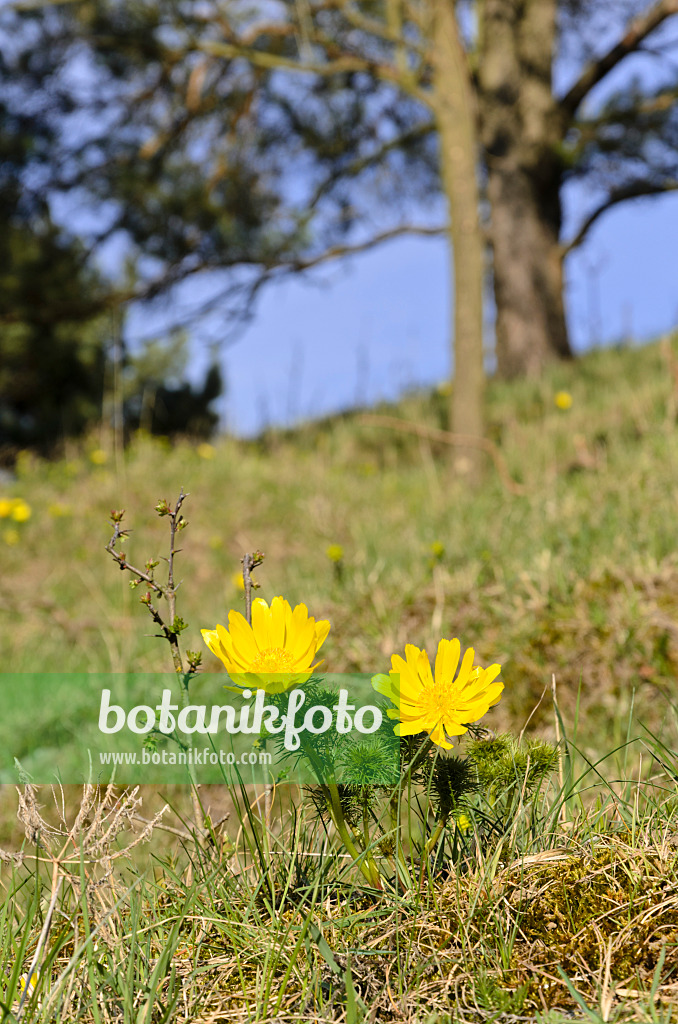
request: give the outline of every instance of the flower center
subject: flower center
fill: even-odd
[[[444,683],[440,685],[435,683],[423,689],[421,697],[421,707],[425,714],[439,720],[444,716],[455,710],[458,696],[457,687],[452,683]]]
[[[460,696],[460,692],[457,679],[453,680],[445,680],[439,683],[435,681],[427,686],[423,686],[420,701],[422,711],[429,716],[433,717],[436,721],[440,721],[444,716],[449,716],[457,712]],[[468,683],[475,681],[480,674],[482,668],[476,667],[469,675]]]
[[[294,661],[292,654],[287,650],[283,648],[276,647],[266,649],[260,652],[251,663],[250,670],[254,672],[284,673],[288,672],[292,669]]]

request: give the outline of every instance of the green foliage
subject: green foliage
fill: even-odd
[[[378,734],[357,741],[354,737],[340,747],[337,758],[341,773],[341,777],[347,784],[360,790],[366,787],[388,787],[394,784],[399,774],[399,765],[397,759],[397,745],[390,741],[387,735]]]
[[[371,75],[339,75],[328,81],[250,69],[246,63],[200,53],[218,40],[218,22],[189,7],[178,14],[174,4],[82,0],[77,3],[2,12],[5,47],[0,36],[0,54],[14,85],[14,105],[19,112],[37,105],[36,95],[49,112],[48,127],[37,157],[50,196],[71,192],[76,181],[79,202],[96,216],[96,229],[82,229],[94,251],[114,234],[138,257],[138,293],[150,301],[205,269],[215,285],[205,304],[223,313],[224,322],[247,314],[260,284],[277,269],[297,272],[333,245],[344,241],[364,210],[371,212],[378,191],[384,213],[399,212],[416,197],[426,203],[437,175],[430,113],[406,95],[399,95]],[[88,90],[74,88],[67,70],[82,61],[88,64]],[[69,128],[73,112],[89,128],[86,144]],[[232,27],[241,27],[249,18],[244,9],[231,11]],[[294,51],[294,34],[275,36],[283,51]],[[397,152],[381,140],[396,134],[405,136]],[[387,172],[375,177],[374,163]]]
[[[168,436],[187,435],[197,439],[208,439],[215,431],[219,418],[218,413],[211,407],[222,393],[223,387],[221,373],[216,363],[209,367],[201,384],[193,385],[185,380],[189,362],[189,338],[185,332],[176,332],[164,341],[152,339],[137,352],[125,352],[122,368],[122,391],[124,424],[128,435],[141,428],[150,434]]]
[[[468,799],[478,788],[478,782],[475,763],[471,758],[461,758],[454,756],[439,755],[435,761],[431,777],[432,781],[432,793],[440,815],[446,817],[455,809],[468,803]]]
[[[100,313],[104,291],[102,284],[92,272],[83,268],[81,247],[63,239],[53,227],[41,228],[27,224],[19,226],[0,222],[0,342],[0,448],[36,447],[48,452],[57,438],[78,434],[101,416],[105,371],[104,322]]]
[[[490,739],[482,738],[471,739],[467,746],[468,755],[474,764],[481,790],[493,803],[501,797],[508,803],[521,796],[530,797],[558,766],[558,751],[553,745],[536,739],[527,740],[522,746],[511,734],[504,734]]]

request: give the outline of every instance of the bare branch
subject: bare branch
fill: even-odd
[[[396,85],[424,104],[430,104],[430,99],[426,91],[418,87],[411,73],[403,74],[394,67],[375,61],[348,54],[324,61],[307,61],[281,55],[234,43],[205,40],[195,42],[196,49],[214,56],[230,59],[243,58],[253,66],[268,70],[286,70],[298,73],[313,74],[326,77],[360,71],[373,75],[381,80]]]
[[[298,259],[281,263],[277,267],[273,268],[272,273],[291,271],[295,272],[309,269],[327,261],[357,254],[364,252],[386,241],[405,235],[417,235],[431,237],[443,236],[447,230],[447,225],[433,226],[404,225],[380,233],[362,242],[351,245],[338,245],[331,247],[317,256],[304,259]]]
[[[343,73],[372,70],[371,63],[359,57],[345,56],[325,62],[305,62],[289,57],[231,43],[205,40],[196,42],[196,48],[214,56],[230,59],[244,58],[255,66],[268,70],[277,70],[281,69],[327,76]]]
[[[252,623],[252,590],[256,585],[253,580],[251,575],[254,569],[263,563],[264,556],[263,552],[257,550],[253,554],[245,553],[241,561],[243,567],[242,571],[245,596],[245,602],[246,612],[245,617],[250,626]]]
[[[632,102],[625,102],[621,105],[607,109],[597,117],[576,120],[575,127],[585,141],[589,141],[595,138],[597,130],[610,124],[630,122],[640,117],[647,117],[657,114],[661,114],[671,109],[678,101],[678,89],[674,88],[660,91],[652,95],[634,97]]]
[[[612,192],[605,201],[588,216],[572,239],[561,247],[561,254],[563,258],[581,245],[591,228],[602,215],[615,206],[622,202],[636,198],[648,197],[678,190],[678,181],[670,180],[662,183],[638,182],[618,189]]]
[[[386,42],[397,46],[401,46],[422,56],[426,55],[427,51],[426,47],[409,39],[404,38],[402,32],[394,31],[393,28],[379,21],[364,14],[352,3],[338,5],[341,12],[354,27]]]
[[[650,9],[644,12],[630,22],[624,35],[615,45],[596,61],[588,65],[580,77],[560,101],[561,109],[567,114],[572,116],[593,87],[599,82],[623,59],[630,53],[638,49],[643,40],[669,17],[678,13],[678,0],[659,0]]]
[[[314,210],[320,200],[334,183],[344,177],[355,177],[365,170],[379,163],[390,152],[404,148],[409,143],[414,142],[435,131],[435,125],[432,119],[430,122],[419,125],[386,142],[373,152],[355,159],[351,163],[339,168],[335,168],[316,188],[307,205],[309,210]]]

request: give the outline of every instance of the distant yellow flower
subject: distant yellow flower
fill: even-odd
[[[313,664],[313,659],[326,638],[331,624],[325,620],[316,622],[303,603],[293,609],[283,597],[274,597],[270,606],[261,598],[253,602],[251,627],[242,614],[232,610],[229,614],[229,629],[219,624],[213,630],[201,629],[202,636],[210,650],[222,661],[237,686],[263,689],[270,693],[278,693],[305,682],[318,663]]]
[[[199,457],[206,460],[210,460],[214,457],[216,450],[211,444],[205,442],[197,445],[196,451]]]
[[[344,554],[343,546],[335,543],[328,546],[326,550],[326,555],[331,562],[336,563],[342,561]]]
[[[35,989],[39,979],[37,972],[33,972],[31,976],[30,982],[28,982],[28,974],[22,974],[19,978],[19,993],[22,994],[28,986],[30,996]]]
[[[13,500],[5,498],[0,498],[0,518],[8,518],[11,514],[13,507]]]
[[[441,561],[445,554],[445,547],[441,541],[435,541],[430,545],[429,549],[433,557],[437,561]]]
[[[90,461],[93,465],[100,466],[106,463],[108,458],[107,454],[104,450],[99,448],[94,450],[90,452],[89,457]]]
[[[231,581],[235,588],[239,590],[244,591],[244,581],[242,573],[243,572],[237,571],[231,575]]]
[[[374,689],[388,697],[396,707],[387,711],[389,719],[400,719],[394,729],[395,735],[404,736],[427,732],[435,744],[448,750],[453,746],[448,737],[461,735],[467,731],[467,726],[483,717],[492,706],[498,703],[504,684],[496,679],[502,668],[496,663],[485,669],[473,666],[474,651],[471,647],[466,651],[457,676],[461,649],[459,640],[442,639],[438,646],[434,675],[426,652],[410,644],[405,647],[406,659],[393,654],[391,673],[374,676],[372,682]]]
[[[3,530],[3,539],[5,543],[9,546],[14,546],[18,544],[20,540],[20,536],[19,531],[13,528]]]
[[[32,511],[28,503],[21,499],[14,499],[12,505],[11,518],[17,522],[25,522],[31,517]]]
[[[561,390],[556,393],[554,397],[555,406],[561,410],[565,411],[570,409],[573,403],[572,395],[568,391]]]
[[[459,812],[454,816],[456,824],[461,832],[464,833],[471,828],[471,822],[468,816],[464,812]]]

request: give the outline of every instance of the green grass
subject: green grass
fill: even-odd
[[[244,550],[262,548],[267,557],[257,575],[264,598],[280,593],[333,623],[324,651],[327,667],[335,671],[382,671],[407,641],[431,647],[441,635],[457,635],[485,661],[501,661],[507,683],[500,722],[518,726],[555,672],[563,705],[573,708],[580,685],[582,708],[604,725],[611,707],[626,702],[634,686],[645,703],[673,681],[677,662],[678,576],[675,531],[678,467],[678,429],[665,417],[673,386],[658,347],[594,353],[537,383],[489,384],[488,422],[512,475],[523,482],[526,495],[509,494],[488,461],[485,482],[476,494],[449,472],[445,447],[359,422],[351,414],[288,434],[268,434],[257,443],[219,442],[212,459],[202,459],[188,442],[172,448],[153,440],[135,442],[116,472],[112,452],[105,468],[92,466],[85,451],[74,449],[66,459],[52,464],[21,458],[19,481],[4,493],[28,500],[34,515],[25,525],[0,520],[3,587],[0,602],[0,660],[13,671],[170,671],[171,664],[128,583],[105,554],[109,509],[125,507],[132,532],[125,548],[135,564],[164,555],[167,539],[153,507],[159,497],[174,498],[182,484],[190,493],[178,573],[184,580],[178,611],[189,623],[184,646],[201,648],[200,628],[225,620],[229,608],[242,606],[233,578]],[[403,418],[438,427],[444,419],[445,399],[438,394],[413,396],[395,410]],[[344,548],[344,572],[339,583],[325,549],[333,542]],[[573,394],[573,407],[565,414],[554,407],[553,394],[563,386]],[[8,526],[21,535],[15,547],[2,541]],[[434,541],[445,547],[439,563],[430,552]],[[70,514],[53,515],[58,503]]]
[[[297,814],[294,829],[279,807],[273,815],[264,872],[246,850],[184,843],[189,869],[170,858],[143,867],[105,858],[118,843],[93,858],[86,836],[78,832],[65,873],[41,982],[24,1018],[31,1021],[256,1021],[453,1021],[550,1022],[574,1019],[648,1022],[675,1020],[678,961],[678,893],[676,799],[663,784],[599,785],[597,805],[589,804],[586,777],[572,781],[567,812],[557,781],[512,808],[478,794],[469,810],[476,824],[457,840],[457,856],[445,866],[410,864],[417,883],[405,891],[370,889],[331,850],[307,809]],[[3,1005],[16,1007],[16,975],[28,967],[49,898],[51,871],[28,856],[22,867],[2,870],[6,894],[0,925],[3,959],[9,975]],[[487,816],[506,825],[502,831],[483,831]],[[130,833],[118,834],[123,846]]]
[[[178,851],[156,843],[152,861],[136,847],[127,868],[117,867],[106,952],[93,956],[87,930],[97,926],[75,883],[65,883],[50,940],[51,969],[41,988],[43,1010],[32,1004],[22,1020],[145,1021],[502,1021],[566,1019],[661,1022],[678,1019],[678,900],[674,773],[676,674],[678,663],[678,563],[675,526],[678,494],[678,436],[673,378],[660,346],[592,353],[573,365],[556,367],[541,382],[489,383],[488,429],[521,493],[505,487],[489,459],[480,490],[452,474],[445,444],[363,423],[353,413],[246,443],[223,438],[202,458],[195,446],[139,439],[117,460],[106,435],[50,464],[23,455],[17,482],[0,494],[28,501],[33,515],[25,524],[0,519],[0,656],[8,671],[170,671],[168,653],[127,581],[105,553],[110,508],[124,508],[132,532],[124,548],[134,565],[164,555],[168,538],[152,506],[189,490],[177,574],[183,581],[177,611],[189,624],[183,647],[201,649],[200,629],[222,621],[242,600],[233,579],[243,552],[263,548],[267,559],[256,574],[264,598],[280,594],[333,624],[322,654],[329,671],[383,672],[408,641],[433,651],[440,636],[458,636],[485,663],[500,661],[506,692],[486,724],[519,733],[532,713],[526,734],[554,738],[553,674],[570,757],[538,799],[515,810],[508,828],[464,840],[462,857],[427,869],[411,891],[376,895],[308,824],[291,832],[295,792],[279,793],[269,835],[270,886],[245,848],[257,830],[242,822],[231,794],[203,793],[205,801],[231,813],[224,836],[205,852],[186,840]],[[26,970],[44,917],[49,876],[29,858],[22,867],[1,866],[5,900],[0,933],[5,967]],[[415,394],[383,412],[436,429],[447,428],[445,396]],[[17,847],[12,790],[4,796],[3,845]],[[563,388],[574,397],[569,411],[556,409],[553,395]],[[325,553],[332,543],[344,548],[340,573]],[[109,453],[105,466],[93,465],[88,452],[101,446]],[[166,794],[186,814],[181,791]],[[206,670],[219,668],[206,651]]]

